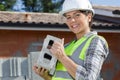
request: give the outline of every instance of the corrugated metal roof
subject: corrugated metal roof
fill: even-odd
[[[52,30],[54,28],[55,30],[59,30],[57,29],[64,31],[64,30],[67,31],[69,30],[65,27],[65,21],[64,17],[56,13],[43,13],[27,12],[12,12],[4,11],[0,11],[0,29],[16,29],[14,30],[18,29],[27,30],[25,29],[30,30],[45,30],[47,29]],[[120,17],[118,16],[112,16],[106,13],[106,14],[103,12],[108,11],[108,13],[111,13],[113,9],[118,9],[120,8],[103,7],[99,6],[99,7],[94,6],[94,9],[97,10],[103,10],[101,11],[100,12],[95,14],[93,24],[94,28],[95,26],[98,27],[102,26],[106,28],[112,27],[110,28],[115,27],[116,29],[120,28]],[[7,27],[4,27],[5,26]]]
[[[4,11],[0,11],[0,21],[7,22],[12,22],[14,23],[18,22],[23,23],[25,22],[30,23],[48,23],[53,24],[57,23],[59,24],[63,24],[65,23],[64,19],[65,18],[56,13],[39,13],[35,12],[37,13],[33,12],[12,12]],[[118,15],[112,14],[112,11],[116,10],[120,10],[120,7],[116,7],[106,6],[94,6],[94,10],[95,8],[96,15],[101,15],[105,17],[105,16],[113,18],[120,18],[120,15]]]
[[[49,23],[53,24],[56,23],[63,24],[64,22],[64,17],[61,16],[55,13],[34,13],[30,12],[32,13],[28,12],[12,12],[0,11],[0,21],[7,22],[11,22],[16,23],[17,22],[24,23],[22,22],[33,23],[38,23],[42,22],[45,23]]]
[[[106,6],[94,5],[93,8],[96,9],[100,9],[112,11],[115,10],[120,10],[120,7],[118,6],[119,7],[115,6]]]
[[[64,24],[65,22],[65,21],[64,17],[60,16],[59,14],[53,13],[31,13],[27,12],[23,13],[19,12],[8,12],[0,11],[0,22],[5,22],[6,23],[10,22],[15,23],[19,22],[20,23],[37,23],[35,24],[40,23],[45,23],[56,24],[56,23],[60,24]]]

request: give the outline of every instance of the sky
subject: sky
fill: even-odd
[[[92,4],[98,5],[109,6],[119,6],[120,8],[120,0],[90,0]]]
[[[22,1],[21,0],[17,0],[17,1],[13,7],[14,10],[19,10],[21,12],[26,12],[21,8],[25,8],[25,6],[24,6]]]
[[[93,5],[97,5],[110,6],[115,6],[116,8],[116,6],[119,7],[120,7],[120,0],[90,0],[90,1]],[[18,10],[22,12],[23,12],[25,11],[21,8],[25,8],[25,6],[21,3],[23,3],[22,0],[17,0],[16,4],[14,5],[13,9],[17,11]],[[60,1],[58,0],[51,0],[54,2]]]

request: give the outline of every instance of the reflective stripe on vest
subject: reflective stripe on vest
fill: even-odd
[[[82,38],[80,42],[79,40],[79,44],[76,45],[78,46],[73,49],[75,50],[72,50],[72,55],[71,53],[66,55],[70,56],[68,57],[70,58],[76,63],[82,65],[83,66],[84,65],[84,61],[83,60],[85,59],[86,51],[90,44],[90,43],[95,36],[95,35],[92,34],[92,35],[86,38]],[[51,79],[54,80],[60,80],[58,79],[63,80],[73,80],[69,73],[68,73],[63,65],[59,62],[58,62],[55,74],[53,78]],[[71,47],[71,44],[70,45]]]

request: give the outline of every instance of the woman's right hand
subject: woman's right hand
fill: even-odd
[[[40,67],[39,69],[36,65],[32,67],[34,68],[33,69],[35,72],[37,74],[46,80],[51,80],[52,77],[48,74],[48,70],[44,69],[46,68]]]

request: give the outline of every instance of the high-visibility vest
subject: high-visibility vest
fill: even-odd
[[[92,40],[96,35],[92,34],[88,37],[84,36],[82,38],[75,42],[75,40],[70,43],[65,49],[65,51],[66,55],[70,58],[76,63],[81,65],[82,67],[84,65],[84,61],[86,54],[86,52]],[[58,62],[56,67],[56,71],[54,77],[53,75],[52,80],[73,80],[73,79],[70,74],[69,74],[64,66],[59,62]]]
[[[93,33],[92,33],[88,36],[84,36],[80,39],[77,41],[75,41],[75,40],[70,43],[69,43],[67,47],[65,47],[65,51],[66,55],[70,58],[76,63],[79,65],[84,66],[84,62],[87,51],[87,50],[89,47],[93,38],[100,38],[104,40],[106,40],[101,36],[99,36]],[[62,64],[63,63],[58,62],[57,64],[55,73],[53,77],[52,76],[52,80],[73,80],[73,79],[70,74],[69,74],[65,68]],[[102,80],[102,78],[100,78],[100,74],[97,79],[98,80]],[[108,49],[108,44],[107,43],[105,44]]]

